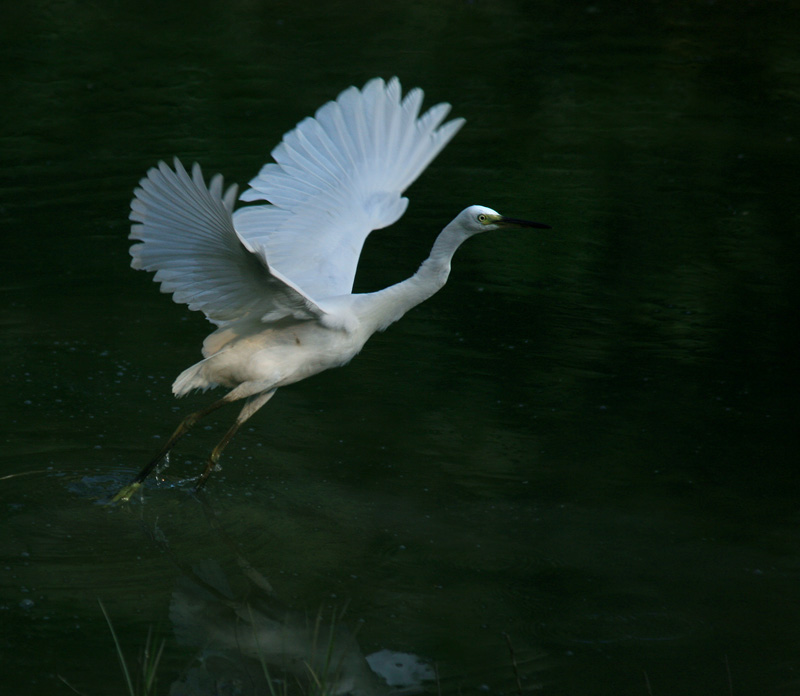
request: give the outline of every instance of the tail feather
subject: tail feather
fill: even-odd
[[[193,390],[198,389],[204,391],[219,386],[218,383],[212,382],[207,379],[204,369],[206,358],[183,371],[176,379],[172,386],[173,394],[177,397],[183,397]]]

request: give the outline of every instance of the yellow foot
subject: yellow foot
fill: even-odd
[[[143,484],[140,482],[134,482],[124,487],[111,499],[110,503],[123,502],[127,502],[139,489]]]

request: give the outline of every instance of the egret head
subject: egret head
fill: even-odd
[[[483,232],[510,227],[522,227],[542,229],[550,229],[550,225],[507,217],[488,207],[477,205],[473,205],[463,210],[453,221],[469,236]]]

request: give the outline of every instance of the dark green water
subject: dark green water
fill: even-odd
[[[65,680],[84,695],[125,693],[124,679],[98,601],[102,600],[133,663],[151,628],[165,643],[157,693],[264,693],[256,658],[235,641],[212,655],[209,635],[248,623],[247,607],[272,619],[258,630],[262,644],[300,634],[319,611],[356,640],[336,636],[360,692],[382,693],[363,673],[363,656],[384,649],[412,653],[437,666],[430,694],[800,694],[800,478],[798,467],[798,178],[800,126],[800,13],[793,2],[651,2],[161,3],[4,2],[0,43],[2,90],[1,160],[3,445],[0,486],[0,689],[5,694],[69,694]],[[429,105],[448,100],[468,124],[410,191],[411,207],[398,225],[369,239],[356,287],[370,291],[413,273],[439,229],[469,203],[552,224],[547,233],[501,233],[472,240],[458,253],[448,287],[369,344],[353,364],[284,390],[236,438],[201,502],[184,487],[235,414],[224,410],[179,445],[167,471],[172,484],[149,489],[144,502],[110,510],[95,503],[132,477],[186,412],[210,402],[211,394],[174,402],[169,387],[176,374],[196,360],[208,323],[160,294],[148,275],[129,269],[127,209],[133,187],[154,162],[177,155],[244,185],[285,131],[348,85],[397,74],[405,87],[424,87]],[[186,624],[170,613],[198,567],[225,572],[231,587]],[[279,646],[260,654],[276,670],[303,659]],[[260,576],[275,589],[268,601],[254,584]],[[247,576],[238,555],[260,574]]]

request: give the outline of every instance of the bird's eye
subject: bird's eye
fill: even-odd
[[[484,224],[486,223],[488,219],[486,215],[484,214],[480,214],[476,217],[480,223]]]

